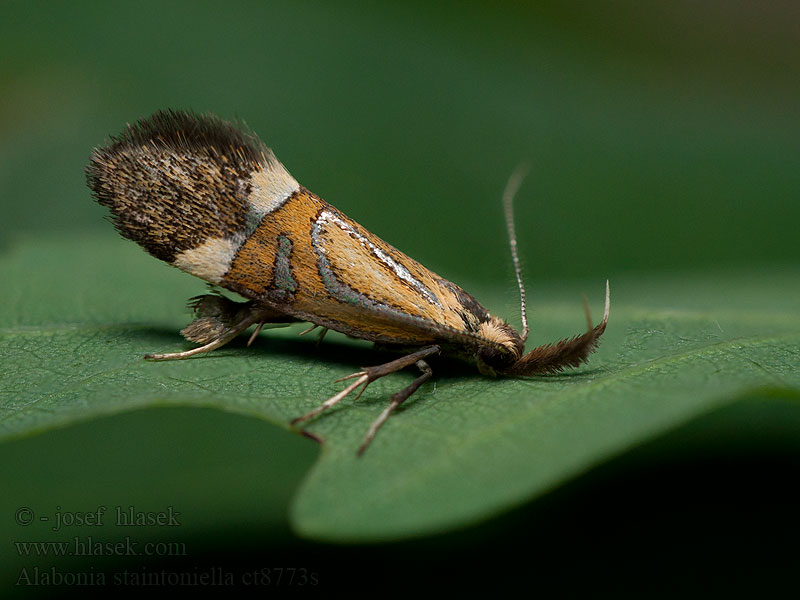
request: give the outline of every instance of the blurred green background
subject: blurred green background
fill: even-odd
[[[498,198],[507,177],[520,160],[530,160],[533,171],[519,198],[518,224],[529,279],[616,275],[622,270],[651,271],[796,261],[797,192],[800,187],[796,7],[791,3],[614,2],[600,7],[567,2],[464,5],[457,3],[233,3],[223,9],[215,3],[3,3],[0,173],[3,205],[2,239],[29,233],[97,231],[111,236],[101,209],[90,201],[81,177],[90,149],[128,123],[164,107],[181,107],[244,119],[271,147],[301,182],[378,234],[453,279],[509,284],[509,268]]]
[[[517,226],[523,263],[534,304],[537,282],[597,279],[597,291],[606,277],[680,277],[680,273],[758,271],[797,266],[800,176],[800,47],[797,42],[800,9],[792,2],[620,2],[607,3],[303,2],[144,2],[130,3],[2,2],[0,24],[0,252],[24,239],[80,236],[110,239],[117,236],[85,188],[83,172],[91,148],[133,121],[163,107],[186,108],[242,119],[263,138],[300,182],[381,237],[467,289],[507,289],[507,306],[495,308],[514,322],[516,296],[499,203],[506,178],[522,159],[533,166],[517,200]],[[499,586],[524,568],[528,556],[542,566],[540,583],[558,588],[578,572],[646,581],[683,550],[700,562],[726,546],[717,533],[744,517],[735,509],[713,511],[719,497],[737,496],[722,483],[699,492],[704,501],[682,507],[690,530],[711,519],[703,553],[663,523],[682,523],[656,479],[638,467],[651,448],[518,514],[460,534],[374,550],[337,549],[295,539],[285,522],[290,494],[316,455],[316,448],[271,426],[213,411],[168,409],[141,412],[4,444],[0,451],[5,491],[2,537],[20,536],[10,514],[24,504],[180,504],[188,517],[181,534],[198,548],[189,558],[211,565],[223,561],[315,569],[328,584],[372,580],[409,557],[405,577],[452,583],[460,566],[496,556],[490,576]],[[725,473],[719,441],[736,435],[715,430],[714,436],[682,432],[668,447],[699,439],[697,454]],[[677,458],[659,467],[686,487],[708,481],[704,473]],[[660,520],[622,501],[633,489],[651,491]],[[798,465],[769,447],[764,460],[795,476]],[[780,519],[762,526],[786,532],[798,530]],[[601,497],[597,519],[577,519]],[[639,526],[668,540],[662,545],[641,534]],[[742,539],[761,542],[756,526]],[[654,554],[654,563],[643,561],[641,547]],[[637,574],[626,573],[627,561],[636,561]],[[735,559],[722,552],[717,568]],[[193,477],[207,465],[208,479]],[[451,555],[434,569],[430,561]]]

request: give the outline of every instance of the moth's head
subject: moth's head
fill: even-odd
[[[480,346],[476,354],[477,365],[481,373],[493,375],[504,372],[512,365],[518,361],[524,350],[524,342],[520,335],[506,322],[493,316],[479,325],[478,333],[489,343]]]
[[[540,345],[522,356],[524,341],[520,339],[521,345],[516,360],[498,370],[500,374],[518,376],[558,373],[566,368],[579,366],[586,361],[588,356],[596,349],[600,337],[605,331],[609,317],[610,305],[610,291],[608,282],[606,282],[604,315],[598,326],[593,326],[588,304],[584,297],[584,304],[588,329],[584,334],[562,339],[558,342]]]
[[[483,373],[517,376],[551,373],[556,373],[567,367],[575,367],[585,362],[587,357],[596,347],[599,339],[605,330],[609,315],[610,297],[608,282],[606,282],[606,296],[603,320],[598,325],[593,327],[587,304],[586,311],[588,331],[582,335],[564,339],[556,343],[540,346],[523,355],[525,345],[529,332],[526,310],[526,300],[518,253],[513,214],[513,199],[528,169],[527,165],[520,165],[510,177],[503,194],[504,210],[511,254],[519,290],[522,333],[518,334],[508,324],[493,317],[481,325],[481,331],[487,343],[481,345],[476,355],[479,370]]]

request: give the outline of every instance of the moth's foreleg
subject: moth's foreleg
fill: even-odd
[[[203,295],[191,299],[190,306],[195,311],[196,317],[181,333],[187,340],[203,345],[187,351],[174,353],[145,355],[145,359],[162,361],[188,358],[197,354],[208,352],[226,344],[252,325],[258,323],[258,328],[249,341],[249,346],[264,323],[288,323],[296,320],[294,318],[254,302],[235,302],[222,296],[214,295]]]
[[[421,359],[415,363],[422,373],[409,385],[399,392],[393,394],[387,407],[371,425],[362,443],[357,452],[358,456],[361,456],[373,439],[380,428],[395,410],[425,382],[433,375],[433,371],[425,360]]]
[[[290,421],[292,425],[311,419],[339,402],[361,386],[363,386],[356,396],[356,400],[370,383],[384,376],[400,370],[413,364],[417,365],[424,373],[402,391],[393,395],[389,406],[372,425],[358,453],[361,454],[368,445],[381,425],[400,404],[417,390],[433,373],[424,358],[434,354],[438,354],[441,350],[438,345],[431,345],[385,364],[366,368],[343,378],[338,381],[356,379],[344,389],[327,400],[323,404],[306,414]]]

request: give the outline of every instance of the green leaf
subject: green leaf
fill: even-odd
[[[300,488],[290,512],[295,529],[305,536],[336,541],[396,539],[461,527],[522,504],[624,450],[734,401],[749,391],[800,398],[800,316],[796,310],[800,289],[800,271],[789,269],[771,272],[696,274],[648,280],[612,277],[612,308],[609,328],[598,352],[585,367],[559,376],[498,380],[482,377],[470,365],[434,363],[435,376],[386,424],[362,459],[354,454],[369,424],[385,406],[389,395],[415,376],[410,372],[393,375],[374,383],[358,401],[347,400],[309,424],[308,429],[325,439],[320,458]],[[368,344],[331,333],[319,349],[311,336],[297,338],[300,326],[264,332],[251,349],[245,347],[246,336],[210,355],[185,361],[149,363],[140,358],[147,352],[186,349],[178,331],[190,318],[182,303],[203,290],[202,283],[150,258],[133,246],[108,235],[100,237],[28,239],[10,246],[0,261],[0,276],[8,282],[0,324],[2,375],[0,386],[0,439],[9,439],[132,409],[168,405],[203,406],[255,416],[288,428],[289,420],[310,410],[341,387],[333,381],[363,366],[388,360]],[[534,343],[578,333],[583,326],[579,292],[585,291],[599,312],[605,273],[594,281],[530,286]],[[475,294],[497,314],[513,319],[517,311],[506,293],[483,294]]]

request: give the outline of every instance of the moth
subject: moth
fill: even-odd
[[[550,374],[584,363],[605,330],[609,314],[608,281],[602,321],[594,327],[586,306],[587,332],[524,352],[529,330],[511,206],[522,177],[518,172],[509,180],[504,197],[511,252],[521,299],[522,333],[489,312],[469,293],[397,250],[298,183],[263,142],[242,124],[228,122],[209,114],[165,110],[128,126],[121,134],[93,150],[86,172],[88,185],[99,204],[109,208],[114,225],[122,236],[134,241],[152,255],[207,282],[243,296],[248,302],[237,302],[213,293],[191,299],[196,318],[180,333],[197,347],[183,352],[145,355],[150,360],[184,359],[219,348],[255,324],[249,346],[263,325],[301,321],[375,343],[379,348],[399,353],[400,357],[377,366],[366,367],[346,377],[349,384],[312,411],[293,420],[292,425],[307,422],[357,390],[359,396],[372,381],[414,365],[421,373],[408,386],[392,395],[387,406],[371,424],[357,453],[361,455],[393,412],[433,375],[428,359],[440,353],[473,362],[481,374],[515,376]]]

